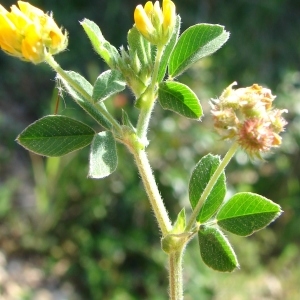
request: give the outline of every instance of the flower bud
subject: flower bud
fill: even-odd
[[[154,7],[153,3],[150,1],[146,2],[146,3],[144,7],[144,9],[148,17],[151,18],[152,10],[153,12]],[[140,5],[141,7],[143,6],[141,5]]]
[[[170,37],[175,26],[176,18],[176,9],[175,5],[172,1],[168,0],[163,0],[163,12],[164,16],[163,23],[163,30],[165,37]]]
[[[143,8],[142,4],[137,6],[134,12],[134,18],[136,27],[145,38],[153,44],[158,45],[165,45],[169,40],[174,29],[176,20],[176,8],[174,3],[170,0],[163,0],[162,10],[157,0],[154,4],[150,1],[147,2]]]
[[[142,6],[143,5],[138,5],[135,10],[134,13],[134,17],[136,26],[143,36],[147,38],[148,39],[150,39],[155,32],[155,28],[154,28],[150,19],[151,17],[151,13],[153,10],[153,8],[150,12],[148,8],[147,14],[146,12]]]
[[[222,138],[236,140],[243,149],[247,151],[250,156],[261,157],[260,153],[269,151],[273,147],[278,147],[281,143],[281,138],[279,135],[283,130],[287,123],[281,115],[288,110],[280,110],[272,107],[272,103],[275,98],[272,94],[271,90],[262,87],[254,83],[251,87],[241,88],[234,90],[232,87],[237,84],[235,82],[226,88],[218,99],[213,99],[211,103],[215,129],[220,134]]]
[[[159,28],[157,29],[160,30],[160,28],[163,22],[164,18],[163,13],[160,7],[159,1],[155,1],[153,8],[152,15],[152,22],[155,28]]]
[[[18,6],[14,5],[11,6],[11,12],[8,12],[4,7],[0,5],[0,48],[10,55],[15,56],[23,60],[32,62],[36,64],[45,60],[46,53],[55,54],[64,50],[67,45],[67,34],[62,32],[61,30],[54,21],[51,15],[47,15],[41,10],[26,2],[18,1]]]

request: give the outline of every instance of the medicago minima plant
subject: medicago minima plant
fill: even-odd
[[[199,121],[202,116],[202,107],[196,94],[186,85],[178,81],[178,77],[201,59],[219,50],[229,38],[229,34],[223,26],[212,24],[195,24],[180,34],[181,19],[172,0],[163,0],[161,8],[159,1],[138,5],[134,12],[134,25],[128,32],[127,38],[128,46],[117,49],[106,40],[98,26],[91,20],[85,19],[80,22],[95,51],[107,64],[108,70],[100,74],[93,84],[76,72],[62,69],[53,56],[66,49],[68,42],[67,33],[57,26],[52,16],[26,2],[20,1],[8,11],[0,4],[0,47],[6,53],[33,64],[46,63],[57,73],[56,79],[73,99],[94,121],[102,126],[103,130],[98,132],[81,121],[62,115],[47,115],[25,128],[17,138],[17,142],[28,150],[40,155],[50,157],[61,156],[90,145],[89,166],[88,177],[99,179],[110,175],[116,169],[118,161],[116,147],[118,143],[125,146],[132,155],[145,188],[161,234],[161,245],[169,260],[169,297],[174,300],[183,299],[182,264],[184,250],[190,240],[197,237],[203,262],[212,269],[223,272],[231,272],[240,266],[236,255],[224,232],[225,231],[241,236],[247,236],[263,228],[276,219],[281,213],[280,206],[258,194],[246,192],[237,193],[225,201],[226,189],[225,168],[239,147],[247,152],[250,157],[261,159],[263,154],[281,145],[280,133],[284,130],[286,122],[282,116],[285,111],[273,107],[274,96],[270,90],[257,84],[248,87],[234,89],[235,82],[226,88],[218,99],[211,99],[211,111],[214,122],[214,128],[220,135],[223,140],[229,140],[231,144],[227,153],[222,160],[217,155],[209,154],[200,159],[193,170],[187,187],[192,212],[186,216],[185,207],[178,214],[177,219],[171,221],[160,193],[147,156],[149,122],[155,105],[160,105],[163,109],[172,111],[191,120]],[[114,95],[128,87],[136,99],[133,109],[140,111],[136,125],[131,121],[127,112],[122,109],[122,120],[118,121],[107,109],[105,103]]]

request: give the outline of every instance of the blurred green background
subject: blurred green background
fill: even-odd
[[[54,113],[57,94],[55,87],[55,74],[45,64],[35,66],[10,57],[0,52],[0,291],[1,299],[99,299],[122,300],[145,299],[167,299],[167,285],[166,256],[160,250],[159,232],[138,175],[129,155],[122,145],[118,145],[119,163],[117,171],[104,180],[87,179],[88,148],[60,158],[47,159],[30,154],[15,142],[15,138],[26,126],[44,115]],[[151,124],[149,155],[163,197],[173,220],[183,205],[188,207],[187,184],[192,168],[201,157],[209,152],[224,155],[229,144],[221,142],[213,131],[208,100],[218,96],[227,85],[236,80],[240,86],[249,86],[256,82],[270,88],[276,96],[275,106],[290,110],[285,116],[289,123],[283,137],[283,145],[263,162],[251,162],[243,152],[239,152],[227,169],[227,179],[230,192],[247,191],[258,193],[280,204],[285,213],[267,228],[246,239],[229,235],[238,256],[241,269],[231,274],[217,273],[205,267],[201,260],[196,239],[188,246],[185,258],[184,274],[186,299],[293,299],[300,299],[300,186],[299,182],[300,104],[300,0],[237,0],[233,1],[209,0],[177,0],[177,10],[182,18],[182,31],[195,23],[215,23],[224,25],[232,33],[229,41],[214,55],[204,59],[180,78],[198,94],[206,113],[201,123],[188,120],[156,107]],[[133,23],[133,11],[138,1],[104,0],[75,0],[71,1],[38,0],[30,2],[45,11],[53,11],[56,22],[69,32],[69,49],[55,58],[64,69],[78,71],[92,82],[107,68],[94,52],[79,23],[84,18],[91,19],[99,25],[106,39],[116,46],[126,45],[126,35]],[[119,117],[121,108],[125,108],[134,120],[137,114],[129,91],[107,101],[109,109]],[[60,101],[59,113],[75,117],[95,126],[74,104],[66,94]],[[7,9],[16,2],[4,0],[0,2]]]

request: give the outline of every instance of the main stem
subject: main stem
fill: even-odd
[[[172,225],[170,220],[166,209],[160,194],[153,174],[150,165],[145,151],[140,149],[137,147],[131,150],[133,154],[140,174],[146,191],[151,205],[163,236],[167,235],[172,228]]]
[[[129,147],[133,154],[146,191],[151,205],[163,236],[168,234],[172,227],[167,211],[160,194],[154,177],[145,151],[138,146]],[[141,106],[141,110],[139,116],[136,129],[136,134],[139,140],[142,141],[145,146],[147,145],[147,132],[152,111],[153,110],[157,94],[156,90],[157,86],[157,81],[161,59],[164,47],[158,47],[152,74],[151,82],[144,94]]]
[[[159,68],[164,47],[158,47],[157,50],[156,58],[153,70],[151,81],[151,83],[147,89],[146,94],[143,101],[137,125],[137,134],[139,138],[143,141],[143,140],[147,140],[146,135],[147,137],[147,132],[149,125],[149,123],[154,106],[156,98],[156,87]]]
[[[141,176],[149,199],[156,218],[158,222],[163,237],[170,233],[172,225],[160,194],[154,177],[145,151],[140,149],[139,147],[135,147],[131,150],[135,158],[138,169]],[[164,47],[159,47],[157,50],[156,60],[154,66],[151,83],[145,92],[137,125],[137,135],[140,141],[147,143],[147,132],[149,125],[149,123],[157,95],[157,81],[161,59]],[[171,300],[183,300],[182,268],[183,244],[182,249],[169,253],[169,292]]]
[[[183,247],[181,250],[174,252],[170,253],[169,256],[169,299],[172,300],[183,300],[183,286],[182,271],[182,267]]]

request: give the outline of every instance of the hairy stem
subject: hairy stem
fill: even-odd
[[[182,266],[183,248],[179,251],[173,252],[169,254],[169,299],[172,300],[183,300],[183,287],[182,270]]]
[[[156,89],[157,80],[161,59],[163,52],[164,47],[159,47],[157,50],[156,58],[153,70],[152,76],[151,83],[147,89],[146,94],[143,101],[137,125],[137,133],[138,137],[142,140],[146,140],[147,132],[149,125],[149,123],[154,106],[156,98],[156,93],[155,89]]]
[[[150,165],[145,151],[137,148],[131,150],[133,154],[140,174],[151,205],[163,236],[165,236],[171,230],[172,226],[171,222],[168,216],[168,214],[160,194],[153,174]]]

